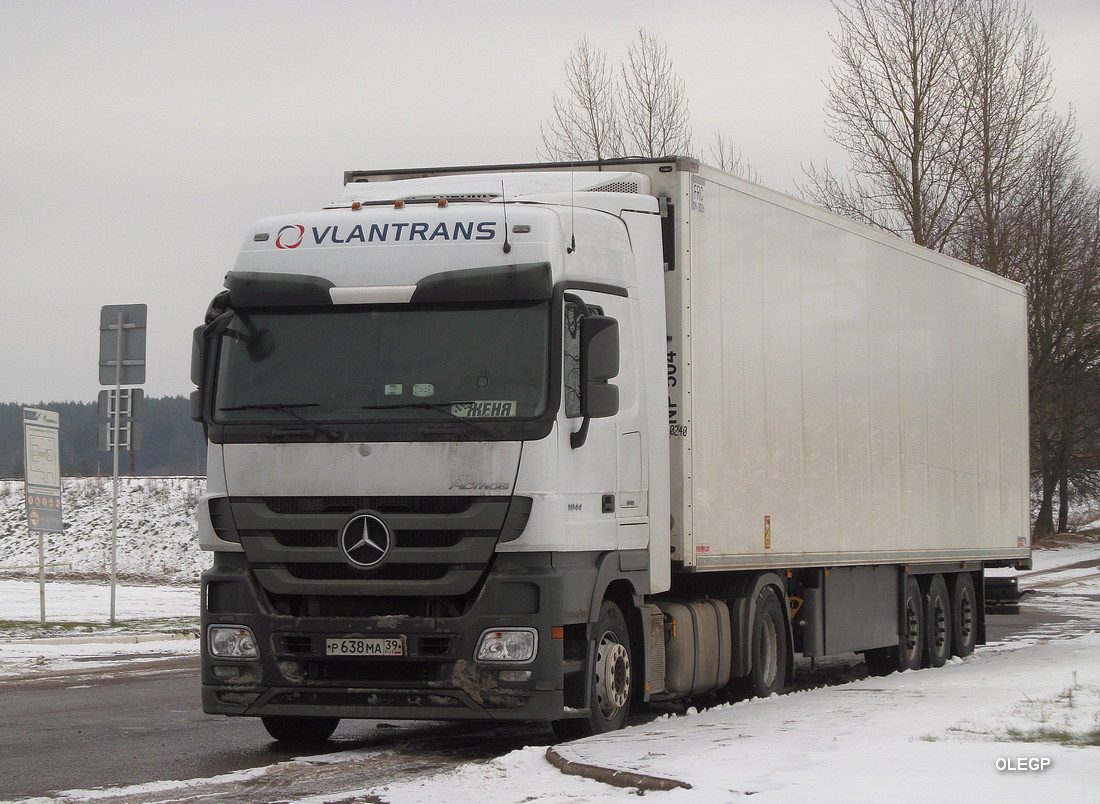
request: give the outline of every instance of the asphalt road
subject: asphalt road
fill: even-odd
[[[143,663],[133,670],[67,674],[32,680],[0,683],[0,712],[4,722],[0,735],[0,799],[7,800],[54,794],[58,791],[210,777],[305,756],[357,749],[401,748],[433,770],[440,762],[489,756],[540,741],[549,744],[552,739],[548,727],[529,726],[495,734],[471,748],[468,727],[432,722],[391,724],[380,721],[344,721],[332,741],[312,752],[300,746],[286,748],[271,740],[257,719],[204,715],[199,700],[198,657],[185,657]]]
[[[0,734],[0,794],[6,798],[43,794],[49,791],[221,773],[271,761],[271,747],[255,734],[256,724],[203,716],[198,701],[198,657],[189,657],[144,664],[139,671],[112,672],[108,675],[76,674],[0,684],[0,708],[5,726]]]
[[[300,746],[285,748],[270,739],[258,720],[204,715],[199,702],[198,657],[186,657],[144,662],[126,670],[71,672],[36,679],[0,682],[0,800],[56,795],[58,791],[138,784],[159,780],[207,779],[243,769],[259,768],[312,754]],[[394,778],[436,771],[450,764],[498,756],[525,745],[550,745],[554,739],[548,726],[535,725],[498,727],[422,722],[344,721],[331,742],[313,751],[312,755],[359,750],[370,754],[363,764],[374,782],[389,774]],[[1065,617],[1025,605],[1020,615],[990,615],[987,619],[988,641],[995,642],[1060,626]],[[852,654],[812,666],[805,659],[796,670],[795,685],[799,689],[841,683],[867,675],[858,655]],[[253,790],[248,800],[269,801],[286,797],[288,783],[284,773],[278,790]],[[195,799],[233,801],[224,792],[205,795],[193,790]],[[111,801],[146,801],[147,792]],[[300,781],[308,793],[309,779]]]

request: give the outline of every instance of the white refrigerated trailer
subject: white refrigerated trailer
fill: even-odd
[[[794,657],[862,651],[872,672],[940,665],[984,641],[983,569],[1029,563],[1026,298],[1017,284],[684,158],[347,173],[343,199],[320,211],[261,220],[254,226],[195,340],[193,414],[205,424],[210,447],[208,492],[200,507],[200,539],[215,561],[204,577],[203,701],[207,712],[260,717],[277,738],[326,737],[341,717],[550,720],[564,736],[620,727],[632,702],[688,698],[731,688],[762,695],[783,689]]]

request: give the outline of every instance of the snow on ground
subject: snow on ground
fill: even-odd
[[[568,761],[681,782],[691,787],[646,794],[658,802],[728,802],[752,795],[752,802],[853,802],[967,800],[1014,802],[1093,800],[1100,777],[1100,753],[1095,742],[1100,723],[1100,633],[1034,646],[1016,651],[990,652],[940,668],[867,679],[846,685],[739,703],[685,716],[665,718],[621,732],[557,746],[555,750]],[[603,802],[636,800],[637,791],[575,786],[557,778],[540,762],[542,749],[525,749],[481,766],[468,766],[455,773],[380,789],[364,789],[388,804],[426,804],[442,801],[478,801],[484,804],[573,801]],[[1090,747],[1061,744],[1052,735],[1092,733]]]
[[[670,781],[674,789],[645,793],[657,802],[733,802],[751,795],[754,802],[931,801],[945,798],[1001,801],[1094,800],[1100,775],[1100,575],[1096,565],[1047,571],[1100,558],[1096,541],[1080,546],[1035,552],[1035,570],[1019,574],[1025,609],[1044,609],[1062,620],[1036,627],[1019,638],[984,646],[973,656],[939,669],[910,672],[661,718],[624,731],[557,746],[553,750],[574,769],[597,768],[606,782],[615,771]],[[201,492],[201,480],[129,481],[124,551],[134,576],[169,579],[178,585],[120,585],[116,605],[120,625],[107,625],[108,587],[103,583],[49,581],[47,588],[47,628],[38,627],[38,583],[0,577],[0,678],[115,662],[197,649],[197,639],[185,637],[198,619],[197,575],[207,560],[197,549],[188,509]],[[493,804],[637,801],[639,790],[563,773],[549,763],[543,747],[529,747],[485,763],[474,763],[424,779],[296,800],[293,804],[326,804],[368,800],[404,804],[470,801]],[[103,518],[79,503],[82,497],[104,499],[94,480],[66,486],[66,534],[52,543],[53,554],[71,562],[74,575],[102,573]],[[36,553],[18,545],[29,538],[10,508],[22,509],[22,485],[0,481],[0,568],[33,562]],[[60,797],[30,801],[109,801],[147,792],[170,799],[211,779],[61,793]],[[276,776],[291,765],[361,765],[368,780],[372,751],[352,751],[276,764],[240,773],[250,776]],[[183,639],[162,639],[172,631]]]
[[[211,560],[197,548],[196,504],[205,487],[205,479],[190,477],[120,477],[118,501],[118,573],[123,577],[145,578],[174,582],[195,582]],[[62,486],[62,513],[64,533],[45,535],[45,558],[52,576],[109,577],[112,527],[112,480],[108,478],[64,478]],[[0,480],[0,570],[35,575],[38,562],[38,538],[28,532],[23,481]]]
[[[205,487],[204,478],[142,478],[119,478],[118,575],[122,580],[115,589],[115,625],[110,625],[110,543],[112,527],[112,481],[108,478],[66,478],[63,482],[63,533],[46,535],[45,625],[40,624],[41,602],[37,578],[38,538],[28,532],[22,481],[0,481],[0,623],[0,678],[113,665],[139,650],[147,658],[198,651],[199,575],[210,562],[209,554],[198,550],[194,508]]]
[[[1026,607],[1044,608],[1067,618],[1065,622],[1042,625],[1018,639],[988,645],[966,659],[953,659],[946,667],[865,679],[844,685],[737,703],[681,716],[669,716],[623,731],[556,746],[553,750],[568,762],[622,773],[626,780],[641,775],[690,786],[645,794],[656,802],[734,802],[750,796],[752,802],[852,802],[965,800],[1015,802],[1095,800],[1100,780],[1100,569],[1100,545],[1036,551],[1034,571],[1020,574]],[[564,778],[546,761],[544,748],[526,748],[482,765],[471,765],[424,780],[358,791],[388,804],[434,804],[440,801],[476,801],[486,804],[637,801],[637,788],[614,788],[588,780]],[[326,804],[352,798],[316,796],[293,804]],[[1049,569],[1087,561],[1094,566],[1048,573]]]
[[[121,584],[117,586],[115,603],[116,625],[110,626],[110,585],[105,582],[67,582],[51,581],[46,584],[46,626],[40,625],[41,604],[39,583],[28,579],[0,579],[0,683],[5,678],[108,666],[125,661],[137,651],[148,658],[198,653],[199,594],[197,584],[182,586]]]

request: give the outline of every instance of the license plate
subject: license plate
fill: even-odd
[[[326,656],[405,656],[405,645],[403,637],[386,637],[384,638],[326,638]]]

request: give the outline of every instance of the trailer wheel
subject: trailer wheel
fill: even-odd
[[[921,663],[924,639],[924,609],[919,585],[915,577],[907,575],[904,584],[904,597],[899,625],[899,645],[867,650],[863,653],[870,676],[882,676],[897,671],[917,669]]]
[[[936,574],[930,580],[925,601],[924,619],[925,623],[925,644],[922,665],[935,668],[943,666],[951,654],[951,644],[952,619],[949,592],[942,574]]]
[[[313,743],[326,741],[335,731],[340,721],[339,717],[303,716],[262,716],[263,725],[271,737],[280,741],[298,743]]]
[[[759,697],[764,697],[781,692],[785,688],[788,645],[784,620],[786,614],[774,591],[769,586],[759,593],[752,629],[751,657],[752,665],[749,677],[749,693]]]
[[[905,583],[905,596],[902,611],[901,634],[899,645],[898,671],[918,669],[921,663],[925,634],[925,626],[922,596],[917,578],[907,575]]]
[[[956,575],[952,587],[951,603],[952,625],[951,641],[953,654],[962,657],[969,656],[974,650],[977,640],[978,612],[974,584],[970,574],[964,572]]]
[[[611,601],[604,601],[595,631],[596,641],[592,664],[588,671],[590,679],[589,714],[587,718],[564,719],[552,723],[558,739],[570,740],[616,730],[622,728],[629,710],[632,681],[631,651],[625,619],[619,606]]]

